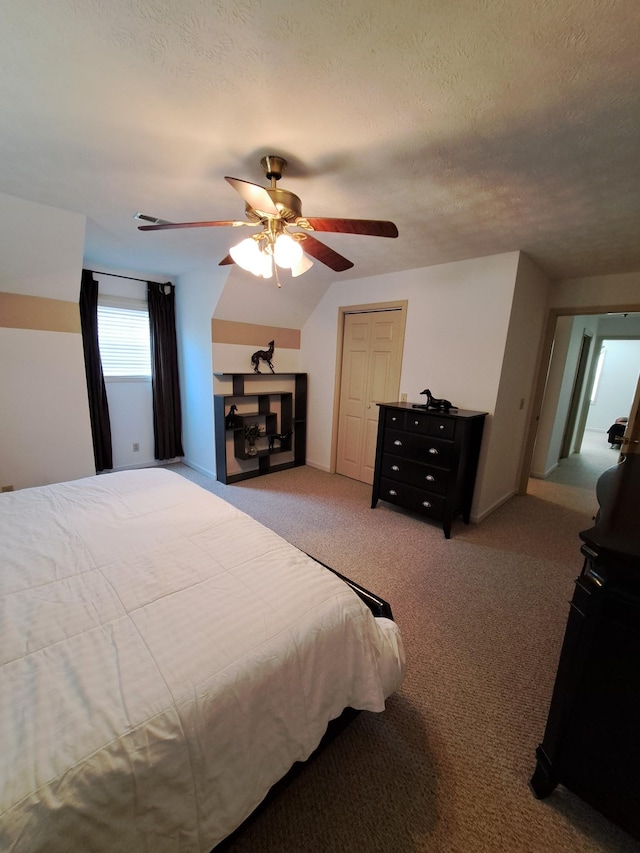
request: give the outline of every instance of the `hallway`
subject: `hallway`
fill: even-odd
[[[594,514],[598,508],[595,491],[597,480],[604,471],[618,463],[619,450],[611,448],[607,440],[607,433],[585,430],[581,451],[559,461],[558,467],[544,480],[531,477],[528,482],[527,493],[566,507]]]

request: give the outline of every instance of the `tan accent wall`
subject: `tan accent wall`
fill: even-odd
[[[0,292],[0,327],[46,331],[74,333],[81,333],[79,304],[60,300],[14,293]]]
[[[287,328],[212,319],[211,324],[212,343],[235,344],[254,346],[265,346],[273,339],[278,349],[300,349],[300,330]]]

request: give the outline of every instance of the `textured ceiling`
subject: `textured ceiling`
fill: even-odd
[[[305,215],[392,219],[400,229],[398,240],[346,235],[322,235],[322,240],[355,262],[354,269],[336,275],[316,263],[310,273],[318,282],[414,268],[519,249],[527,252],[554,278],[640,270],[640,4],[635,0],[410,0],[398,4],[351,0],[27,0],[2,0],[0,7],[0,192],[87,215],[86,257],[91,263],[170,274],[217,264],[240,231],[223,228],[141,233],[132,217],[138,211],[173,221],[243,218],[244,205],[223,177],[227,175],[265,184],[259,160],[266,153],[284,154],[291,164],[280,185],[301,196]]]

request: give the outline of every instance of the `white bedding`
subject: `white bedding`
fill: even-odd
[[[404,666],[402,643],[395,623],[374,616],[347,585],[249,516],[176,474],[161,468],[111,474],[3,495],[0,500],[0,843],[1,851],[67,851],[116,852],[208,851],[237,827],[296,760],[305,760],[318,744],[329,721],[347,707],[382,712],[385,698],[399,686]]]

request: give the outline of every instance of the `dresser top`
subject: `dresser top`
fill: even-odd
[[[406,411],[413,413],[420,412],[426,413],[440,417],[461,418],[473,418],[484,417],[489,413],[462,409],[453,408],[449,410],[432,409],[426,409],[422,404],[414,404],[407,402],[386,402],[376,404],[381,407]]]

